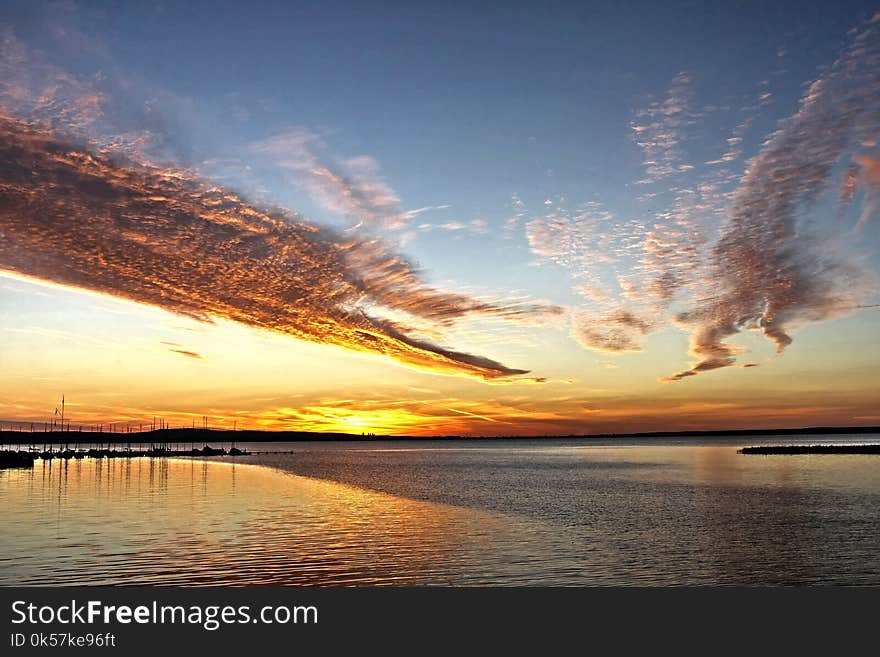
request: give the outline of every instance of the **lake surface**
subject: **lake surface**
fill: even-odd
[[[493,440],[265,444],[248,448],[291,452],[216,459],[127,459],[36,462],[33,470],[0,470],[0,584],[74,584],[545,585],[723,585],[880,584],[880,457],[873,455],[741,455],[736,449],[753,443],[880,443],[878,435],[580,442],[557,439],[518,441]]]

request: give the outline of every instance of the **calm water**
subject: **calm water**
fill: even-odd
[[[764,442],[880,442],[880,436],[828,437],[592,443],[588,445],[566,440],[499,442],[290,443],[262,446],[293,453],[244,457],[235,460],[131,459],[36,462],[34,470],[0,470],[0,584],[419,584],[474,585],[488,584],[641,585],[696,584],[880,584],[880,456],[760,456],[736,454],[739,446]]]

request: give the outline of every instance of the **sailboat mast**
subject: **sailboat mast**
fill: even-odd
[[[65,430],[64,418],[65,408],[65,397],[63,393],[62,398],[61,423],[61,431],[64,432]],[[67,451],[67,447],[66,436],[65,437],[65,451]]]

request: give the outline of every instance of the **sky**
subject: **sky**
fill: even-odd
[[[414,435],[534,435],[880,424],[880,291],[880,4],[868,2],[642,2],[442,3],[36,3],[12,1],[0,18],[0,427],[50,423],[63,394],[70,426],[192,425],[208,415],[210,426]]]

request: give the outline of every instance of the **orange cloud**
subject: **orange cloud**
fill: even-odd
[[[156,168],[75,145],[57,135],[9,117],[0,117],[0,267],[20,274],[121,297],[206,321],[217,317],[307,340],[388,357],[405,365],[434,372],[471,376],[489,380],[511,379],[526,374],[485,357],[447,349],[413,334],[401,325],[375,315],[386,309],[444,327],[469,314],[520,320],[555,309],[520,303],[508,304],[449,293],[426,286],[410,262],[388,250],[381,242],[346,238],[285,211],[260,209],[225,189],[210,186],[185,171]]]

